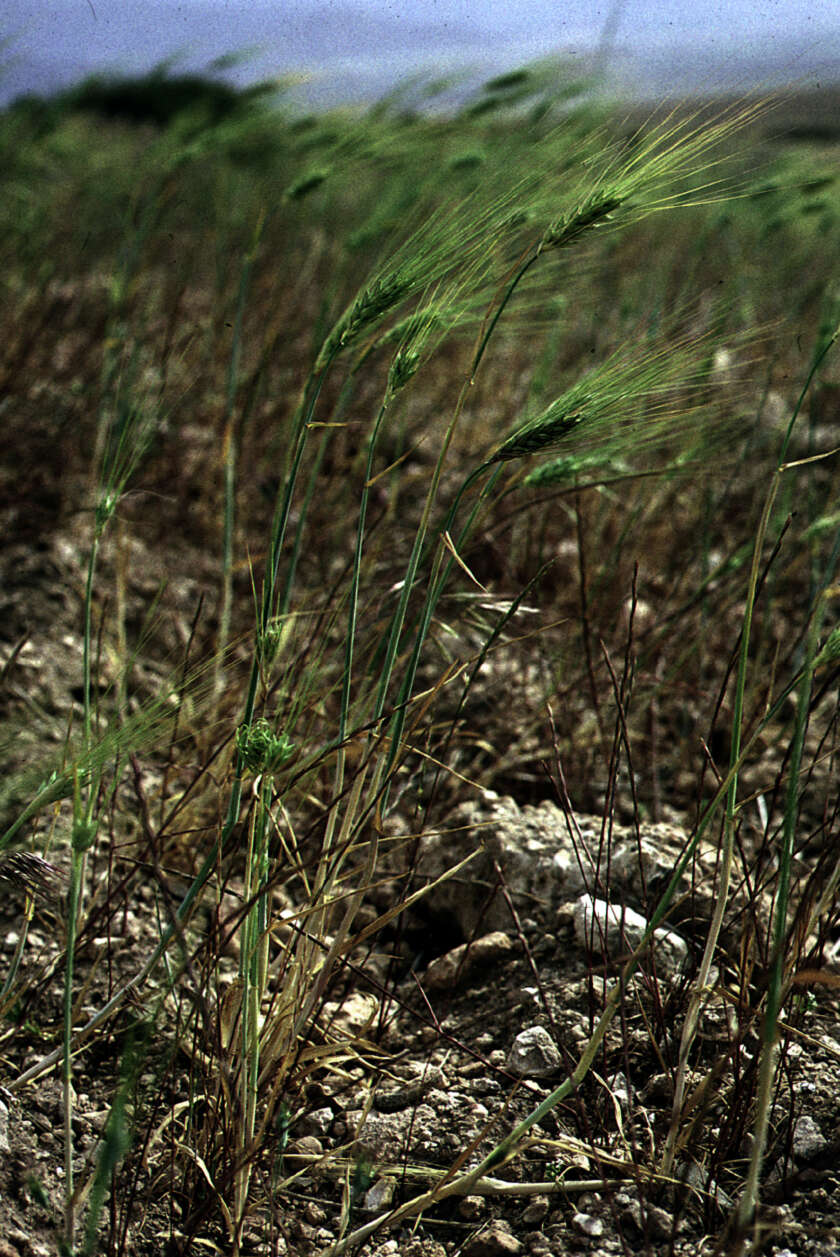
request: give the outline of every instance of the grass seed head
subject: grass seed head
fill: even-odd
[[[602,193],[592,197],[576,209],[554,221],[545,231],[541,243],[541,250],[564,247],[576,241],[587,231],[608,221],[611,216],[623,203],[620,196],[609,193]]]
[[[813,665],[815,669],[824,665],[836,663],[840,658],[840,625],[832,630],[822,648],[816,657]]]
[[[403,388],[415,374],[420,363],[420,353],[414,350],[400,350],[395,356],[390,367],[388,378],[388,388],[390,393],[394,394]]]
[[[321,186],[328,177],[328,172],[324,170],[315,170],[301,176],[297,179],[286,189],[285,196],[288,201],[299,201]]]
[[[365,330],[380,322],[382,318],[398,305],[412,289],[410,277],[397,273],[378,277],[367,286],[339,319],[326,341],[319,355],[317,366],[321,368],[337,354],[354,342]]]
[[[73,851],[78,855],[88,851],[95,841],[98,830],[98,821],[84,816],[77,816],[73,822],[71,832],[71,843]]]
[[[575,454],[558,457],[528,473],[523,483],[532,487],[542,487],[574,481],[581,473],[600,471],[607,474],[620,473],[627,466],[605,458],[602,452],[591,454]]]
[[[23,890],[30,895],[37,892],[53,895],[61,888],[62,874],[56,867],[41,857],[31,852],[14,852],[0,857],[0,882],[17,890]]]
[[[267,718],[259,718],[251,724],[240,726],[236,738],[236,746],[246,768],[257,774],[275,771],[291,759],[295,751],[294,743],[284,734],[276,734]]]
[[[578,407],[567,409],[562,398],[540,415],[513,432],[496,450],[490,461],[497,462],[527,457],[552,449],[586,420],[586,412]]]

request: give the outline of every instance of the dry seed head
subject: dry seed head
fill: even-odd
[[[60,871],[53,865],[39,856],[29,852],[17,852],[0,857],[0,881],[16,890],[23,890],[29,894],[40,892],[55,895],[60,888],[62,879]]]

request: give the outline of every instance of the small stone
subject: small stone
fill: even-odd
[[[458,1210],[460,1216],[466,1221],[476,1221],[483,1215],[486,1210],[486,1202],[484,1198],[479,1196],[471,1195],[463,1197],[459,1203]]]
[[[794,1126],[792,1147],[794,1155],[798,1160],[809,1161],[817,1157],[826,1147],[827,1142],[813,1118],[805,1113],[797,1119]]]
[[[489,1226],[480,1232],[465,1243],[462,1250],[464,1257],[514,1257],[522,1251],[522,1246],[520,1242],[512,1233],[505,1222],[497,1219],[491,1222]]]
[[[663,1242],[671,1239],[673,1235],[674,1221],[672,1215],[662,1208],[648,1204],[643,1209],[638,1200],[631,1200],[625,1206],[621,1214],[621,1219],[625,1224],[632,1223],[637,1230],[654,1240]]]
[[[507,1068],[519,1077],[544,1078],[554,1073],[560,1068],[562,1061],[558,1048],[544,1027],[537,1025],[523,1030],[516,1036],[507,1060]]]
[[[310,1135],[306,1135],[292,1142],[289,1147],[289,1152],[308,1157],[320,1157],[323,1153],[323,1146],[320,1140],[314,1136]]]
[[[460,1146],[456,1135],[441,1119],[440,1109],[422,1101],[415,1106],[388,1114],[370,1111],[361,1125],[361,1113],[348,1115],[348,1128],[356,1135],[352,1143],[353,1157],[362,1157],[376,1164],[397,1161],[407,1153],[416,1157],[426,1157],[456,1155]],[[454,1106],[462,1105],[466,1111],[468,1104],[467,1096],[451,1092],[445,1098],[434,1092],[435,1106],[444,1106],[448,1102]]]
[[[328,1133],[334,1119],[332,1108],[325,1107],[313,1111],[302,1116],[297,1124],[302,1135],[324,1136]]]
[[[365,1212],[372,1214],[378,1214],[389,1208],[393,1198],[395,1186],[394,1179],[383,1177],[377,1180],[365,1194],[363,1200],[363,1208]]]
[[[444,990],[453,988],[466,978],[471,971],[478,967],[487,965],[514,950],[514,944],[510,937],[502,931],[494,931],[467,944],[460,945],[449,952],[435,959],[427,968],[424,979],[424,985],[430,990]]]
[[[603,1234],[604,1226],[601,1220],[587,1213],[581,1212],[576,1212],[572,1218],[572,1224],[578,1232],[590,1238],[598,1238]]]
[[[373,1023],[379,1011],[379,1000],[370,992],[356,991],[339,1002],[329,1001],[324,1007],[324,1014],[335,1027],[348,1034],[365,1035]]]
[[[11,1150],[8,1135],[9,1111],[5,1103],[0,1100],[0,1153],[9,1153]]]
[[[609,1082],[609,1090],[614,1102],[616,1102],[625,1113],[629,1110],[631,1099],[631,1087],[624,1073],[619,1071]]]
[[[663,1105],[672,1100],[674,1091],[673,1083],[670,1073],[658,1073],[650,1077],[642,1089],[641,1097],[646,1104]]]
[[[548,1196],[542,1194],[533,1196],[528,1204],[523,1211],[522,1216],[523,1223],[529,1226],[539,1226],[544,1220],[550,1208],[550,1202]]]
[[[637,949],[648,926],[647,920],[632,909],[584,895],[577,900],[574,911],[574,925],[577,938],[583,947],[594,952],[606,951],[608,955],[617,955]],[[672,970],[680,969],[687,959],[688,949],[684,940],[673,931],[658,927],[653,934],[656,958]]]

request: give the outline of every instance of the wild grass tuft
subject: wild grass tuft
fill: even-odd
[[[778,232],[804,249],[801,224],[780,220],[777,176],[762,191],[730,157],[765,106],[671,111],[632,126],[544,68],[498,79],[459,113],[407,116],[394,101],[372,111],[303,117],[249,108],[204,125],[179,109],[152,134],[101,125],[66,100],[47,113],[19,107],[0,118],[0,147],[9,159],[0,227],[23,246],[8,278],[20,333],[8,338],[2,367],[23,485],[8,514],[21,546],[65,556],[64,644],[79,640],[78,675],[65,684],[61,753],[39,746],[40,781],[13,763],[23,796],[0,842],[52,843],[68,859],[62,1044],[31,1053],[24,1025],[10,1031],[18,1093],[58,1064],[64,1080],[64,1236],[67,1249],[127,1251],[141,1230],[130,1205],[151,1177],[169,1209],[148,1224],[184,1253],[211,1244],[235,1253],[273,1240],[277,1202],[290,1209],[312,1163],[295,1147],[296,1125],[320,1087],[370,1080],[383,1060],[390,1008],[412,1015],[397,969],[407,961],[401,927],[431,888],[404,881],[434,820],[479,788],[539,802],[553,761],[560,795],[601,809],[606,836],[621,808],[634,822],[678,812],[689,830],[684,852],[647,907],[645,942],[610,975],[580,1059],[540,1103],[498,1116],[495,1137],[450,1168],[416,1169],[429,1184],[363,1224],[352,1213],[372,1169],[340,1147],[314,1157],[346,1177],[327,1251],[335,1255],[458,1194],[503,1190],[490,1172],[518,1173],[540,1123],[588,1086],[629,1025],[627,994],[641,969],[647,996],[664,988],[647,946],[657,926],[685,907],[676,900],[705,843],[718,842],[717,899],[697,977],[669,995],[668,1014],[645,1004],[650,1052],[675,1079],[675,1102],[631,1167],[653,1198],[688,1162],[735,1154],[687,1093],[701,1011],[742,983],[731,1043],[716,1042],[704,1086],[725,1096],[747,1037],[762,1017],[762,1062],[736,1097],[733,1127],[756,1121],[751,1166],[724,1173],[742,1236],[755,1217],[772,1121],[777,1044],[804,944],[835,910],[836,870],[796,881],[796,822],[805,810],[830,815],[830,785],[819,777],[817,807],[806,790],[809,720],[821,735],[808,769],[816,775],[835,734],[822,704],[838,657],[836,628],[822,635],[840,546],[815,416],[834,394],[826,363],[836,321],[827,315],[798,406],[781,394],[798,364],[797,335],[773,324],[783,303],[755,279],[780,253]],[[119,1053],[95,1166],[79,1183],[72,1085],[92,1042]],[[80,939],[111,938],[128,916],[143,923],[119,982],[89,961]],[[27,654],[17,638],[2,659],[10,718],[40,728],[37,704],[15,679]],[[814,419],[806,451],[792,423],[777,441],[768,414],[805,412]],[[820,319],[814,276],[790,299],[800,318]],[[19,505],[47,483],[54,493],[34,525]],[[9,1008],[31,979],[20,955],[3,996]],[[348,996],[365,988],[371,1010],[353,1022]],[[769,785],[757,754],[780,745]],[[26,190],[49,186],[61,169],[53,205]],[[768,883],[774,896],[772,923],[759,920]],[[763,831],[756,837],[744,821],[755,800]],[[99,1004],[81,1012],[91,983]]]

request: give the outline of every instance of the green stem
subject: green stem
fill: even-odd
[[[817,644],[826,600],[821,596],[809,629],[805,666],[800,681],[793,741],[791,748],[777,887],[773,912],[771,961],[763,1025],[756,1102],[756,1115],[749,1169],[737,1212],[737,1228],[742,1234],[754,1218],[758,1202],[759,1180],[767,1142],[778,1050],[778,1023],[783,1001],[788,911],[791,869],[798,811],[800,770],[811,700]]]
[[[89,556],[86,578],[84,602],[83,647],[83,737],[85,749],[89,749],[92,738],[92,687],[91,664],[92,612],[92,595],[94,575],[102,532],[102,526],[97,521]]]
[[[84,858],[83,854],[73,851],[67,900],[67,929],[63,1015],[62,1075],[65,1177],[65,1241],[68,1253],[72,1255],[75,1238],[75,1220],[72,1117],[73,1113],[72,1061],[72,1038],[74,956],[77,932],[76,926]]]
[[[734,699],[730,764],[730,783],[726,793],[725,815],[718,884],[716,888],[714,913],[707,934],[702,960],[694,985],[682,1029],[671,1121],[660,1172],[667,1177],[671,1175],[676,1150],[685,1091],[689,1057],[701,1011],[707,997],[709,978],[727,904],[734,854],[735,817],[737,808],[738,766],[740,761],[744,706],[751,628],[759,578],[761,557],[772,508],[776,498],[781,473],[777,469],[768,492],[756,534],[741,635],[738,670]]]

